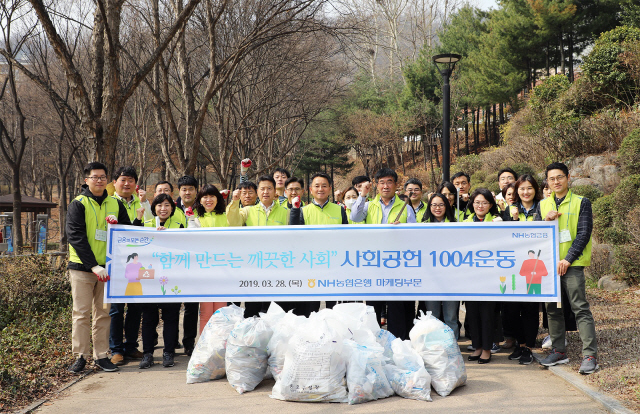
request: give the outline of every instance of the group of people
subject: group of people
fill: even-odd
[[[177,183],[179,197],[174,201],[174,186],[168,181],[157,182],[152,198],[142,189],[137,189],[137,174],[133,167],[119,168],[112,176],[113,196],[107,191],[108,173],[104,164],[92,162],[85,169],[85,186],[68,207],[66,230],[70,247],[69,269],[73,300],[73,353],[76,359],[69,371],[81,373],[90,354],[90,340],[92,335],[95,365],[106,371],[115,371],[125,358],[140,359],[140,369],[154,366],[153,351],[157,343],[158,311],[162,311],[164,344],[163,366],[173,366],[175,349],[179,346],[178,327],[181,303],[135,304],[125,304],[112,304],[108,313],[103,307],[104,282],[110,278],[105,268],[107,223],[145,226],[158,229],[175,228],[243,226],[380,224],[510,221],[560,221],[560,261],[557,269],[566,303],[562,308],[552,302],[543,306],[548,323],[552,352],[539,363],[546,366],[567,363],[565,334],[574,317],[582,341],[583,359],[579,372],[587,375],[597,370],[597,348],[594,322],[585,293],[584,267],[590,265],[592,220],[591,205],[588,199],[571,192],[568,167],[561,163],[552,163],[546,169],[546,178],[540,186],[532,175],[520,175],[508,168],[499,171],[497,177],[501,192],[497,195],[484,188],[471,189],[470,175],[460,171],[425,197],[421,181],[412,177],[400,188],[397,174],[390,168],[381,168],[372,180],[366,176],[355,177],[348,188],[334,191],[332,178],[324,173],[313,174],[308,183],[310,202],[304,204],[305,181],[280,168],[254,182],[247,179],[247,163],[243,161],[240,183],[233,193],[210,184],[199,187],[195,177],[183,176]],[[488,364],[492,354],[503,348],[513,350],[508,359],[531,364],[539,325],[539,303],[465,301],[465,333],[471,340],[469,360]],[[397,337],[407,339],[416,315],[416,301],[367,301],[375,310],[378,321]],[[227,303],[184,303],[182,347],[188,356],[193,351],[200,318],[200,330],[214,311]],[[458,339],[461,325],[458,319],[460,301],[427,301],[418,303],[417,308],[429,311],[449,325]],[[284,310],[307,316],[320,309],[320,302],[278,302]],[[245,317],[256,316],[267,309],[267,302],[245,302]],[[539,289],[542,270],[527,275],[527,283],[534,289]],[[138,331],[142,322],[142,353],[138,349]],[[135,295],[136,280],[126,286]],[[376,187],[375,196],[370,192],[373,183]],[[326,307],[332,307],[336,302],[327,302]]]

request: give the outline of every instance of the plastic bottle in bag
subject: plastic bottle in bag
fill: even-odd
[[[234,305],[231,305],[217,310],[211,317],[205,326],[194,349],[193,353],[189,361],[186,375],[188,384],[193,383],[203,382],[224,377],[225,373],[225,358],[227,339],[235,324],[243,320],[244,309]]]
[[[267,345],[273,332],[266,322],[256,317],[252,317],[238,323],[233,329],[229,335],[227,342],[227,348],[225,358],[225,365],[228,382],[240,394],[254,390],[264,377],[267,370]]]
[[[378,345],[372,336],[373,344],[360,344],[350,340],[343,342],[348,354],[347,365],[347,376],[348,400],[349,404],[356,404],[388,397],[394,394],[385,372],[386,359],[383,355],[384,348]]]

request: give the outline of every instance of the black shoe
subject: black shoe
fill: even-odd
[[[523,354],[524,347],[517,347],[508,357],[509,360],[519,360]]]
[[[170,352],[164,352],[163,355],[163,366],[166,367],[173,367],[174,365],[174,354]]]
[[[116,365],[112,363],[107,357],[96,360],[95,363],[96,367],[106,372],[111,372],[118,371],[119,369]]]
[[[69,372],[76,373],[76,374],[81,373],[84,369],[86,365],[86,361],[83,356],[80,356],[68,369]]]
[[[525,365],[531,364],[534,360],[532,352],[529,348],[524,348],[522,354],[522,355],[519,360],[520,362],[518,363]]]
[[[468,358],[469,361],[476,361],[480,359],[480,354],[478,355],[474,355],[476,356],[470,355]]]
[[[183,345],[179,342],[178,341],[175,348],[178,349],[182,349],[183,347]]]
[[[192,354],[194,349],[192,348],[185,348],[184,352],[187,356],[191,356]]]
[[[478,360],[478,364],[486,364],[490,362],[491,360],[491,354],[488,359],[479,358]]]
[[[154,365],[153,354],[151,353],[148,353],[144,354],[142,359],[140,363],[139,364],[139,369],[147,369]]]

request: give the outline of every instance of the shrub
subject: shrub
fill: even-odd
[[[640,257],[640,248],[636,245],[625,245],[614,246],[615,269],[614,269],[619,278],[631,284],[635,284],[640,282],[640,261],[638,261],[638,257]]]
[[[570,87],[570,83],[567,77],[562,74],[551,76],[533,89],[529,103],[533,109],[538,110],[547,108],[550,103],[555,100]]]
[[[613,241],[607,239],[605,234],[606,230],[612,227],[614,222],[613,207],[614,200],[613,195],[606,195],[594,202],[592,206],[593,214],[593,235],[600,243],[609,243]]]
[[[640,41],[640,29],[627,26],[619,26],[610,31],[602,33],[596,42],[592,51],[586,56],[582,65],[583,72],[587,78],[596,84],[596,89],[607,93],[616,99],[629,103],[633,102],[635,86],[631,77],[620,60],[620,56],[626,51],[625,42],[632,43]]]
[[[589,199],[593,203],[597,201],[601,197],[605,194],[595,186],[589,185],[579,185],[572,187],[572,192],[578,195],[583,196]]]
[[[633,174],[640,171],[640,128],[636,128],[624,138],[618,152],[618,161],[620,162],[623,174]]]
[[[534,168],[528,164],[526,163],[516,163],[514,164],[508,165],[504,165],[503,168],[505,167],[509,167],[513,169],[518,175],[519,176],[526,174],[536,177],[536,173]]]
[[[475,172],[481,170],[483,166],[483,163],[480,155],[474,154],[469,155],[461,156],[456,159],[456,164],[451,166],[451,172],[456,173],[462,171],[472,176]]]
[[[640,174],[635,174],[623,178],[618,186],[612,194],[614,199],[613,206],[614,219],[626,220],[630,212],[635,206],[639,204],[638,198],[640,187]]]

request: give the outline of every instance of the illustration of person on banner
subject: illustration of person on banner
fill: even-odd
[[[529,258],[523,262],[519,272],[520,276],[524,276],[526,278],[527,290],[527,294],[541,294],[541,278],[548,275],[546,267],[543,261],[539,259],[540,253],[539,251],[537,258],[535,251],[529,250],[528,252]]]

